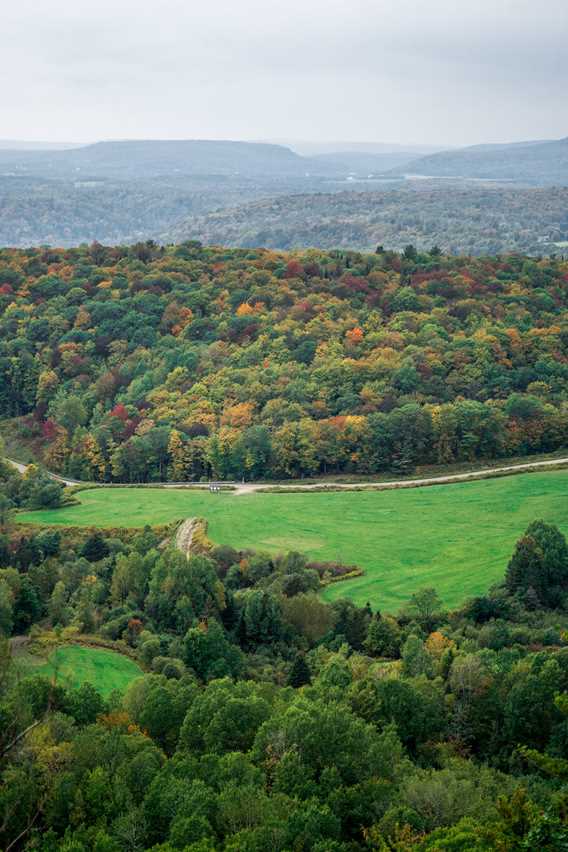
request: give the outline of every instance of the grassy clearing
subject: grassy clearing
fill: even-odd
[[[558,470],[469,483],[379,492],[331,492],[276,494],[256,493],[243,496],[163,489],[95,489],[77,494],[81,504],[57,510],[24,513],[18,516],[23,522],[110,527],[164,523],[178,517],[199,516],[209,521],[209,537],[216,542],[271,551],[300,550],[317,560],[338,560],[359,565],[365,570],[365,576],[328,587],[323,594],[328,601],[347,596],[362,605],[368,600],[376,607],[394,612],[419,586],[434,585],[448,607],[456,605],[471,595],[481,593],[502,577],[514,543],[530,522],[538,518],[555,523],[568,535],[568,471]]]
[[[137,664],[126,656],[110,650],[73,645],[66,645],[53,650],[47,659],[28,653],[16,655],[16,664],[26,673],[39,674],[52,679],[57,672],[57,682],[67,687],[76,688],[87,682],[93,685],[105,698],[114,690],[124,691],[133,679],[142,676],[142,671]]]

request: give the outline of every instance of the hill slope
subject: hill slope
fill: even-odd
[[[281,145],[219,140],[128,140],[124,141],[106,141],[66,150],[41,151],[0,150],[0,170],[10,169],[19,173],[47,177],[87,175],[94,177],[149,178],[165,175],[225,174],[268,175],[274,176],[301,175],[316,167],[325,174],[332,170],[326,163],[303,157]]]
[[[234,205],[250,200],[315,189],[322,181],[307,179],[303,176],[278,179],[233,175],[175,175],[143,180],[81,177],[53,179],[18,175],[0,178],[0,244],[21,247],[40,245],[70,246],[97,241],[107,244],[130,243],[157,237],[188,216]]]
[[[523,181],[545,185],[549,184],[568,185],[568,137],[559,140],[497,145],[484,145],[437,153],[414,160],[408,167],[397,168],[396,173],[407,172],[417,174],[442,177],[453,177]]]
[[[482,254],[510,251],[539,254],[547,250],[557,250],[554,243],[568,239],[568,189],[537,189],[519,190],[494,188],[432,187],[430,182],[422,182],[412,189],[285,196],[187,218],[163,235],[168,242],[194,238],[206,243],[245,247],[261,245],[281,249],[314,246],[325,248],[338,247],[372,251],[378,244],[400,251],[410,242],[425,250],[438,243],[446,251]]]
[[[0,251],[0,410],[5,417],[21,418],[22,436],[52,470],[73,479],[130,482],[214,479],[291,479],[313,474],[410,474],[416,465],[458,463],[555,451],[565,446],[568,423],[568,262],[555,259],[537,261],[518,256],[477,259],[416,252],[368,254],[337,250],[288,254],[265,250],[210,248],[188,243],[177,246],[81,247],[72,250]]]

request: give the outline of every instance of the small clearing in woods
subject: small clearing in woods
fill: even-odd
[[[25,674],[42,675],[50,679],[56,679],[57,683],[70,688],[76,688],[85,683],[90,683],[106,698],[115,690],[123,692],[134,679],[140,677],[143,673],[139,666],[130,658],[112,650],[76,645],[62,645],[50,652],[47,659],[19,648],[14,652],[15,665]]]

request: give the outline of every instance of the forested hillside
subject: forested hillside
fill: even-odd
[[[0,409],[5,418],[20,418],[20,436],[51,469],[79,478],[133,482],[217,478],[283,478],[333,472],[369,474],[385,471],[408,473],[418,464],[471,461],[554,450],[565,445],[568,420],[566,385],[568,376],[567,261],[518,257],[478,258],[441,256],[437,249],[420,254],[410,245],[401,256],[388,251],[365,255],[344,251],[287,254],[266,250],[228,250],[191,243],[165,248],[150,243],[127,247],[88,246],[70,250],[3,250],[0,255]]]
[[[515,181],[525,180],[540,185],[566,185],[568,181],[568,137],[563,139],[505,144],[481,145],[437,153],[415,160],[407,166],[402,167],[403,171],[436,176],[445,176],[487,179],[507,179]]]
[[[168,240],[199,239],[203,242],[241,247],[262,246],[283,249],[314,246],[329,249],[338,247],[369,251],[381,243],[387,248],[400,251],[410,242],[425,251],[435,243],[448,252],[479,255],[512,252],[537,255],[565,251],[568,244],[568,188],[517,189],[446,182],[419,181],[411,183],[411,188],[370,183],[364,193],[360,182],[352,185],[357,191],[294,195],[265,199],[203,214],[193,214],[168,230],[164,235]]]
[[[308,182],[310,191],[317,190],[320,181],[289,177],[282,181],[231,175],[203,176],[197,175],[177,176],[150,179],[76,178],[51,179],[26,176],[0,176],[0,245],[23,247],[43,245],[72,246],[99,241],[107,243],[135,243],[158,235],[172,228],[189,215],[199,214],[257,199],[304,191]]]

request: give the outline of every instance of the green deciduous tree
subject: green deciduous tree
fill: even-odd
[[[541,521],[536,521],[528,527],[524,536],[518,541],[507,569],[506,580],[507,588],[513,593],[527,593],[532,589],[544,606],[557,606],[561,603],[563,596],[568,590],[568,546],[562,533],[554,526]]]

